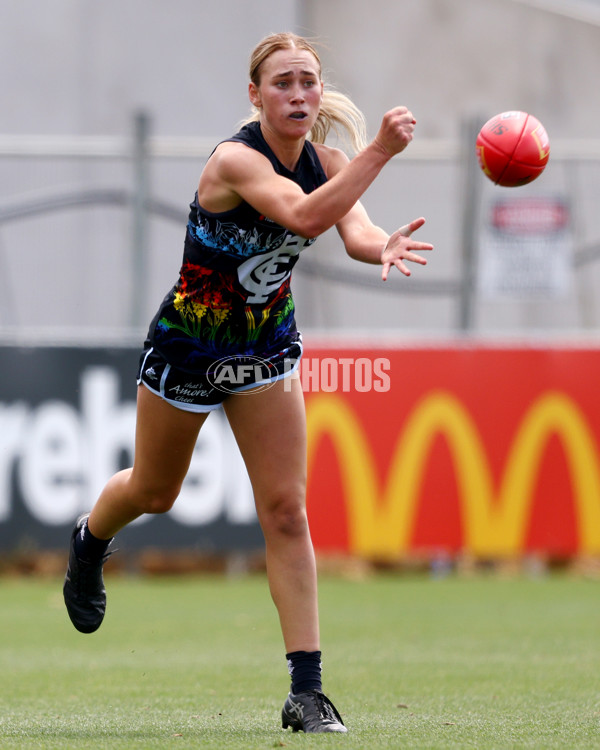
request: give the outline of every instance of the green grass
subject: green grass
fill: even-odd
[[[276,616],[263,576],[232,580],[224,578],[150,579],[108,577],[109,607],[105,623],[95,635],[80,635],[71,627],[63,607],[60,580],[0,579],[0,748],[31,748],[203,748],[251,750],[279,747],[356,749],[387,748],[594,748],[600,747],[600,582],[564,576],[505,579],[491,577],[431,579],[388,575],[359,582],[327,577],[320,580],[325,689],[342,713],[350,732],[344,736],[294,734],[280,730],[279,713],[289,684]]]

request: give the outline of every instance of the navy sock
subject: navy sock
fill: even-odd
[[[286,654],[288,664],[288,668],[291,678],[291,693],[296,694],[312,690],[317,690],[322,692],[321,669],[321,651],[308,652],[306,651],[297,651]]]
[[[104,555],[112,539],[106,540],[102,540],[97,538],[89,531],[86,520],[75,537],[74,543],[76,556],[81,560],[88,562],[95,562],[101,559]]]

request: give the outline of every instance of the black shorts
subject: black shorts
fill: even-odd
[[[270,388],[276,382],[292,375],[298,368],[302,354],[302,342],[300,338],[283,350],[274,355],[262,357],[251,355],[238,355],[225,357],[211,362],[204,372],[191,373],[177,368],[169,364],[159,352],[155,350],[149,342],[141,355],[137,379],[138,385],[142,384],[154,393],[175,407],[186,411],[204,413],[217,409],[227,397],[233,394],[252,393]]]

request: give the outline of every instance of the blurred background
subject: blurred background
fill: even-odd
[[[386,110],[405,103],[418,119],[414,142],[388,165],[363,200],[373,220],[390,232],[421,214],[427,221],[418,238],[436,245],[427,268],[416,268],[411,280],[398,276],[381,285],[378,269],[349,260],[334,229],[305,254],[293,274],[298,323],[307,340],[350,346],[359,340],[386,347],[442,345],[448,349],[511,342],[555,352],[562,344],[587,348],[591,356],[582,366],[592,380],[600,322],[600,226],[597,207],[600,196],[600,99],[593,83],[600,66],[600,3],[596,0],[283,0],[103,0],[4,0],[0,5],[0,25],[3,102],[0,112],[0,445],[0,539],[6,546],[57,545],[76,511],[84,509],[113,468],[130,459],[136,355],[158,303],[177,278],[188,211],[202,167],[216,142],[231,135],[248,112],[247,73],[250,50],[269,32],[291,29],[318,42],[325,80],[349,95],[365,114],[373,137]],[[494,114],[519,109],[535,115],[547,129],[552,147],[548,166],[538,181],[517,190],[496,187],[478,170],[474,147],[476,131]],[[217,517],[256,527],[245,479],[226,491],[208,472],[215,460],[233,461],[219,416],[198,451],[201,463],[194,487],[214,487],[215,496],[230,498],[201,511],[193,499],[179,515],[193,525],[185,543],[218,547]],[[503,211],[512,218],[506,227],[493,218]],[[597,415],[586,410],[594,436]],[[227,526],[221,540],[237,538]],[[117,423],[106,417],[119,407]]]
[[[363,199],[373,219],[389,231],[420,215],[428,220],[420,235],[436,247],[427,270],[417,269],[411,282],[398,278],[382,287],[375,269],[348,260],[334,230],[322,238],[294,274],[300,327],[352,333],[358,328],[412,336],[450,334],[466,329],[481,334],[573,333],[586,335],[600,327],[598,294],[600,234],[596,211],[600,176],[600,99],[590,82],[600,63],[600,2],[575,0],[423,0],[418,3],[383,0],[257,0],[193,1],[91,0],[6,0],[0,5],[3,105],[0,117],[0,332],[7,335],[117,338],[142,335],[158,301],[176,279],[181,253],[186,212],[206,157],[219,140],[229,136],[248,112],[247,73],[249,52],[266,33],[288,28],[317,40],[327,80],[349,95],[365,113],[373,137],[386,110],[401,103],[410,107],[418,121],[415,140],[384,172]],[[564,255],[561,281],[526,279],[509,289],[482,281],[491,202],[517,199],[515,191],[497,189],[475,170],[472,131],[498,112],[517,109],[533,113],[545,125],[551,140],[551,160],[541,180],[518,191],[518,199],[532,194],[565,206],[569,217],[550,237]]]

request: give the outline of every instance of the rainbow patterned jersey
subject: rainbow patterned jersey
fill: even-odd
[[[301,339],[296,327],[290,281],[291,273],[301,251],[316,240],[301,237],[263,216],[245,201],[232,210],[221,213],[209,213],[200,206],[196,195],[191,205],[184,247],[183,260],[178,281],[164,299],[150,327],[149,338],[152,344],[172,366],[191,372],[204,372],[216,358],[238,355],[270,356],[285,350]],[[245,126],[228,141],[240,142],[266,155],[277,173],[296,182],[306,194],[322,185],[327,179],[313,145],[306,141],[296,171],[291,172],[278,160],[264,139],[258,121]]]

